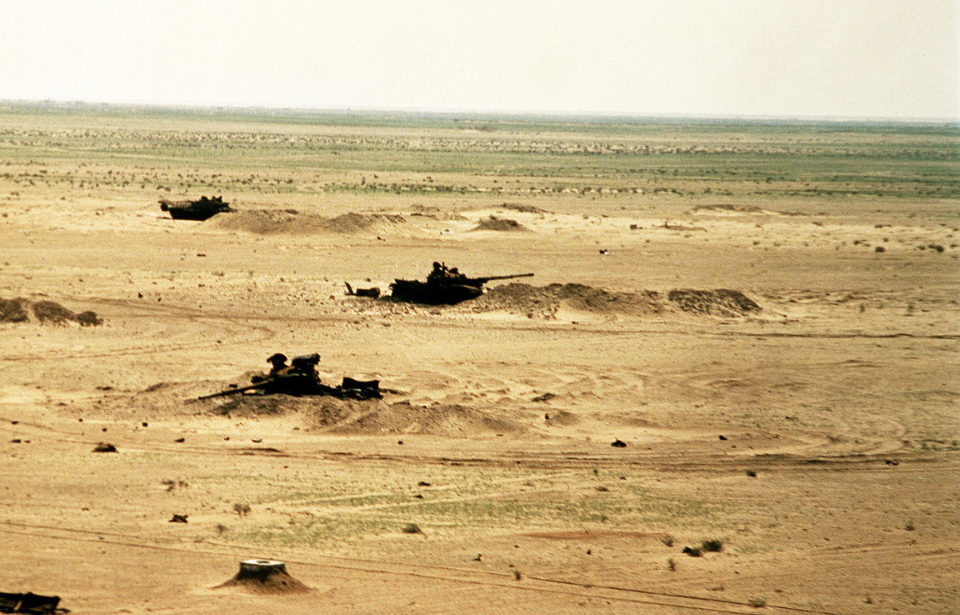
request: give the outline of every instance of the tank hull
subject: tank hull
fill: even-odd
[[[173,219],[182,220],[204,221],[219,213],[234,211],[219,197],[215,197],[209,200],[206,196],[198,200],[176,201],[160,200],[161,210],[168,212]]]
[[[483,288],[464,284],[442,284],[398,279],[391,286],[391,298],[401,301],[427,305],[452,305],[478,297],[483,294]]]

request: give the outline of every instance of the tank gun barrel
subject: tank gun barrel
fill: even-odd
[[[267,378],[259,382],[247,386],[229,389],[215,393],[201,396],[196,399],[202,400],[238,394],[251,390],[262,389],[274,382],[275,378]]]
[[[524,273],[520,274],[512,274],[508,275],[492,276],[472,278],[468,278],[468,281],[483,284],[485,284],[491,281],[521,278],[528,277],[533,277],[535,273]]]

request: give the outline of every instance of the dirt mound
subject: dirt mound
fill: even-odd
[[[612,292],[579,284],[552,284],[545,287],[538,287],[520,283],[513,283],[492,288],[487,293],[468,304],[473,311],[480,312],[501,310],[529,316],[553,317],[561,307],[600,314],[647,315],[660,313],[664,309],[660,294],[654,291],[644,291],[640,293],[630,293]]]
[[[40,323],[63,324],[74,321],[82,326],[97,326],[104,323],[93,311],[87,311],[77,314],[66,308],[60,304],[53,301],[45,300],[34,302],[24,298],[17,298],[6,300],[0,298],[0,323],[15,323],[28,322],[30,318],[29,314],[32,312],[35,319]]]
[[[503,202],[499,207],[505,209],[511,210],[523,213],[532,213],[541,214],[550,213],[550,211],[531,205]]]
[[[353,233],[372,230],[379,230],[405,223],[405,219],[402,215],[396,214],[359,214],[350,212],[333,218],[327,221],[327,228],[329,232],[340,233]]]
[[[328,396],[248,395],[239,394],[232,397],[194,402],[208,406],[203,411],[211,414],[240,417],[273,416],[297,414],[313,429],[342,434],[423,434],[457,436],[493,432],[501,433],[522,431],[522,427],[514,421],[497,417],[483,409],[451,404],[414,405],[408,402],[388,403],[381,400],[343,400]]]
[[[668,300],[683,311],[698,314],[725,316],[741,316],[751,313],[759,312],[761,308],[757,303],[745,296],[742,292],[724,289],[710,290],[700,290],[681,289],[668,292]]]
[[[434,206],[425,206],[418,204],[414,204],[412,216],[420,216],[440,221],[462,221],[468,219],[461,214],[454,212],[446,211]]]
[[[484,230],[504,232],[524,232],[529,230],[515,220],[498,218],[492,215],[488,218],[481,219],[476,227],[469,230],[474,231],[480,231]]]
[[[372,404],[367,411],[351,417],[346,421],[332,427],[330,431],[334,433],[353,434],[374,434],[379,433],[443,435],[452,437],[491,432],[501,433],[522,431],[522,427],[513,421],[496,417],[480,409],[454,404],[442,404],[436,403],[429,406],[415,405],[408,402]],[[330,407],[348,403],[333,399],[333,403],[325,404],[325,412],[329,412]],[[356,408],[349,408],[345,415]]]
[[[635,293],[625,292],[613,292],[580,284],[552,284],[541,288],[521,283],[511,283],[492,288],[479,298],[464,304],[460,308],[476,312],[505,311],[530,317],[554,318],[561,308],[601,315],[647,316],[660,314],[677,309],[683,312],[695,314],[728,317],[738,317],[762,311],[761,307],[742,292],[724,289],[708,290],[693,290],[687,289],[671,290],[665,297],[659,292],[646,290]]]
[[[277,210],[261,209],[218,214],[205,223],[220,229],[266,235],[286,234],[303,235],[331,233],[336,234],[352,234],[366,232],[382,232],[405,222],[405,218],[398,214],[367,214],[349,213],[330,218],[309,214],[303,214],[294,209]]]
[[[241,570],[235,577],[214,589],[229,588],[235,588],[252,593],[263,594],[297,594],[311,592],[310,588],[290,575],[286,570],[284,564],[267,560],[249,560],[241,564]]]
[[[551,426],[573,426],[580,423],[580,417],[570,412],[561,410],[554,412],[548,412],[544,414],[545,424]]]
[[[168,398],[172,396],[191,397],[188,405],[194,408],[200,413],[223,416],[252,418],[257,417],[280,416],[297,414],[303,417],[314,427],[324,428],[344,423],[369,411],[382,401],[376,399],[360,401],[356,400],[341,400],[333,396],[311,395],[296,396],[279,393],[266,394],[243,393],[207,399],[197,399],[197,387],[177,391],[175,387],[164,387],[163,391],[157,390],[155,395],[149,395],[155,391],[141,393],[139,401],[141,405],[163,412],[168,411],[160,404],[160,398]],[[215,388],[219,385],[210,385],[207,389]]]
[[[303,397],[296,397],[279,394],[271,395],[237,394],[232,396],[223,398],[215,402],[208,402],[210,413],[226,416],[252,417],[257,416],[276,416],[299,412],[308,409],[312,404],[305,401]]]
[[[611,292],[579,284],[565,284],[558,289],[558,295],[562,303],[577,310],[606,314],[624,314],[631,315],[656,314],[662,311],[660,303],[660,294],[654,291],[644,291],[640,293],[629,293]]]

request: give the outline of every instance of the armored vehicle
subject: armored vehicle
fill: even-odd
[[[160,199],[160,206],[162,211],[169,212],[173,219],[184,220],[204,221],[219,213],[235,211],[229,207],[229,203],[224,202],[221,196],[211,197],[203,196],[197,200],[171,201],[164,199]]]
[[[362,381],[344,376],[341,386],[331,387],[323,384],[318,377],[317,368],[320,358],[317,353],[295,357],[288,366],[286,356],[281,353],[277,353],[266,359],[273,367],[267,375],[254,375],[251,379],[252,384],[242,387],[233,387],[227,390],[199,397],[201,400],[247,393],[251,394],[268,395],[282,394],[299,397],[306,396],[329,396],[341,399],[364,400],[383,398],[378,380]]]
[[[434,262],[433,268],[426,281],[397,279],[390,285],[392,298],[400,301],[430,305],[452,305],[478,297],[483,294],[483,286],[490,281],[528,277],[535,275],[530,273],[470,278],[460,273],[457,268],[447,268],[445,264]]]

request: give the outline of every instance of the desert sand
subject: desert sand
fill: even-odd
[[[21,299],[25,319],[0,323],[0,529],[4,546],[0,591],[55,595],[73,613],[925,613],[960,613],[960,427],[957,131],[903,133],[878,129],[665,128],[528,126],[490,120],[481,125],[347,124],[79,112],[34,113],[5,109],[0,119],[0,299]],[[363,402],[305,397],[238,395],[205,400],[196,398],[250,381],[275,351],[291,356],[319,352],[321,379],[335,385],[343,376],[380,380],[385,399]],[[423,279],[436,260],[474,276],[534,273],[534,278],[489,283],[487,295],[454,307],[421,306],[347,295],[344,283],[387,291],[394,278]],[[225,583],[251,558],[278,559],[309,592],[264,592]],[[221,195],[237,210],[200,222],[172,220],[157,199],[195,197]],[[31,308],[45,301],[76,314],[92,310],[103,323],[40,321]],[[824,147],[841,148],[852,162],[818,164]],[[877,173],[875,149],[898,159]]]

